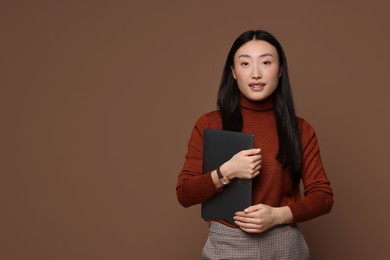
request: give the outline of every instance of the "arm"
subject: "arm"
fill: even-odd
[[[204,128],[208,127],[208,121],[207,116],[201,116],[196,123],[192,131],[188,144],[188,148],[184,164],[178,178],[176,189],[177,197],[182,206],[187,207],[207,201],[215,195],[218,191],[218,189],[214,183],[215,175],[216,173],[211,172],[203,174],[202,171],[203,138],[203,132]]]
[[[293,215],[293,222],[296,223],[308,220],[330,212],[333,205],[333,191],[330,185],[330,182],[323,167],[321,159],[318,141],[315,133],[312,127],[302,119],[300,128],[302,137],[301,141],[302,145],[302,178],[304,189],[304,197],[289,206]]]
[[[206,127],[210,127],[210,121],[214,122],[215,120],[208,119],[207,114],[198,120],[192,132],[188,145],[188,151],[186,155],[186,159],[182,169],[179,175],[176,189],[178,201],[185,207],[187,207],[208,201],[210,199],[224,187],[220,180],[216,171],[216,170],[203,174],[202,172],[203,142],[203,131]],[[226,162],[221,165],[220,169],[223,175],[231,180],[235,178],[241,178],[250,179],[255,177],[259,174],[262,160],[261,159],[260,149],[250,149],[239,152]],[[217,128],[219,126],[211,126]]]
[[[304,198],[298,199],[297,201],[286,206],[278,207],[272,207],[267,205],[261,204],[254,205],[240,212],[237,212],[235,217],[236,223],[240,228],[247,232],[255,233],[262,232],[278,224],[284,224],[297,223],[317,217],[330,211],[333,205],[333,192],[321,162],[318,142],[313,129],[305,122],[301,120],[302,150],[302,178],[305,190],[304,194]]]

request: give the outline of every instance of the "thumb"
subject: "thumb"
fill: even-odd
[[[262,204],[255,204],[257,205],[253,205],[245,209],[244,210],[245,213],[249,213],[260,210],[262,206]]]

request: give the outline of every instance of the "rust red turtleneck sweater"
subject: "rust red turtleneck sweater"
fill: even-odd
[[[261,153],[263,157],[262,167],[259,175],[253,179],[253,188],[252,199],[253,205],[260,203],[275,207],[289,206],[292,212],[294,223],[305,221],[329,212],[333,204],[333,192],[323,167],[321,160],[318,142],[313,128],[303,119],[297,118],[298,125],[301,137],[302,155],[302,179],[304,190],[303,198],[299,190],[293,188],[290,173],[282,167],[276,159],[278,148],[278,140],[275,115],[272,102],[268,100],[260,102],[253,102],[241,97],[241,110],[243,117],[243,132],[254,134],[254,148],[261,148]],[[179,202],[185,207],[205,202],[219,192],[213,183],[210,172],[202,174],[202,160],[203,130],[207,128],[222,129],[222,123],[219,111],[213,111],[202,116],[197,120],[188,143],[188,149],[182,170],[179,175],[176,189]]]

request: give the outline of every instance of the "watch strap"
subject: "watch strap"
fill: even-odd
[[[216,170],[219,180],[220,179],[224,178],[224,176],[222,174],[220,170],[220,165]]]

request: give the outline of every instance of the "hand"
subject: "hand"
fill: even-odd
[[[239,152],[233,156],[230,160],[223,164],[220,169],[224,176],[228,177],[230,179],[236,178],[247,179],[251,179],[257,176],[260,172],[261,165],[262,161],[262,156],[260,153],[261,149],[250,149],[244,150]]]
[[[250,233],[260,233],[276,225],[281,224],[287,224],[292,222],[293,217],[290,209],[288,206],[282,207],[272,207],[262,204],[257,204],[249,207],[243,211],[236,212],[235,217],[234,215],[235,223],[244,231]]]

